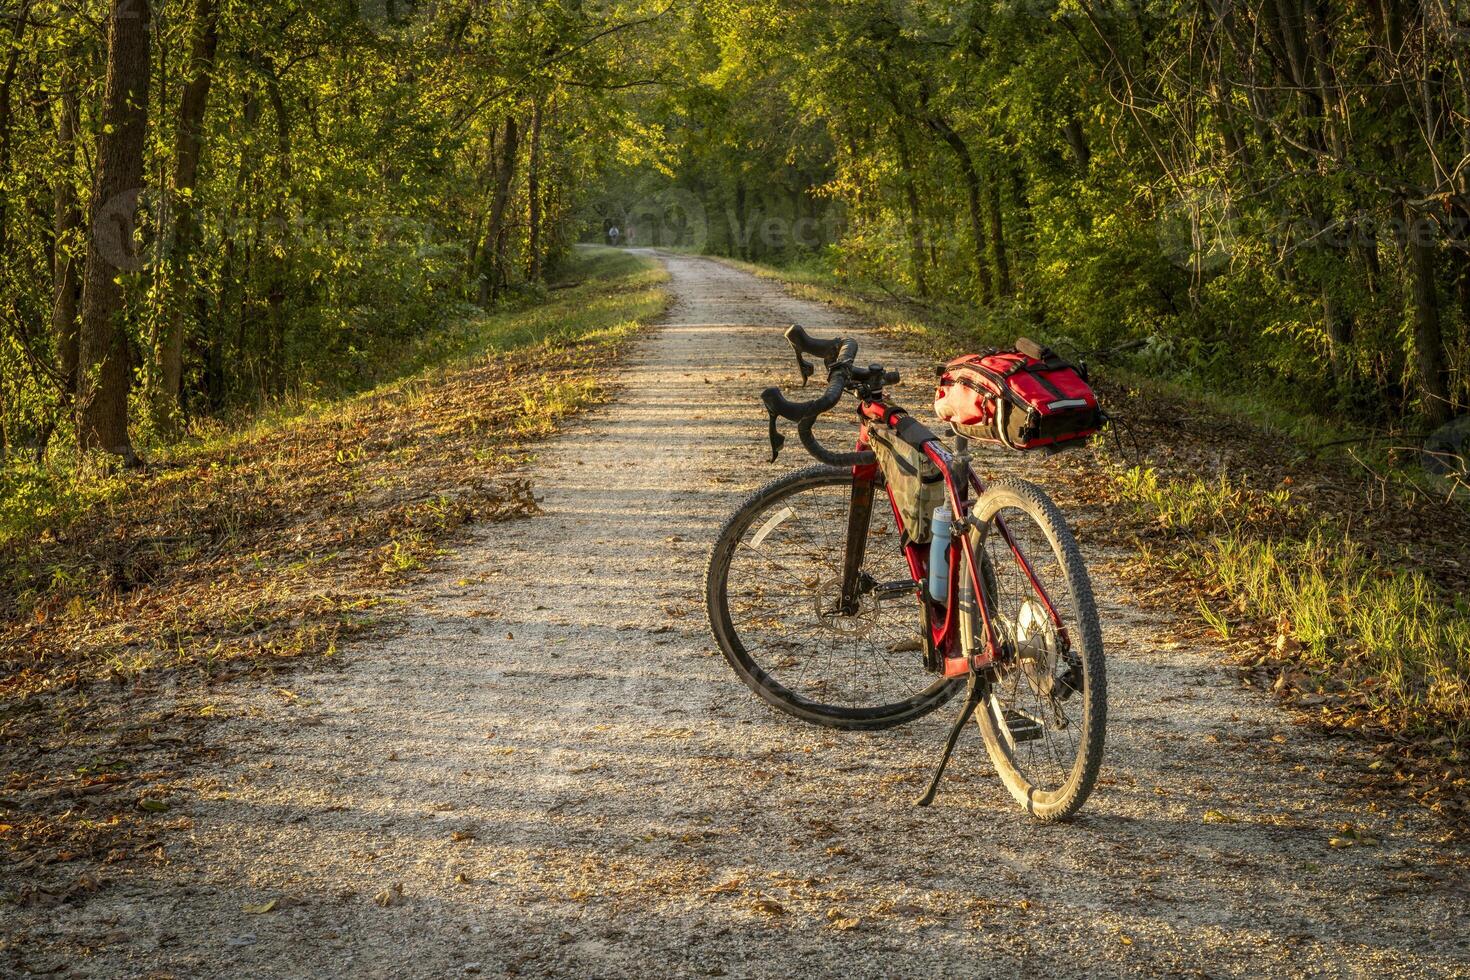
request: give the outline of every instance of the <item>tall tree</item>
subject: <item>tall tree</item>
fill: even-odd
[[[159,350],[158,408],[160,415],[167,417],[179,409],[186,314],[191,305],[194,254],[199,236],[195,194],[204,140],[204,123],[218,43],[218,0],[196,0],[188,77],[180,100],[175,138],[176,142],[172,192],[174,224],[170,255],[170,302],[166,314],[166,326]]]
[[[528,218],[528,277],[533,283],[540,280],[542,271],[541,238],[542,205],[541,190],[542,155],[541,150],[542,124],[542,103],[539,98],[534,104],[531,122],[530,145],[527,174]]]
[[[78,350],[77,317],[80,289],[82,215],[75,182],[78,100],[74,79],[64,80],[57,133],[58,165],[53,182],[53,270],[51,324],[64,400],[72,398],[77,388]]]
[[[30,2],[27,0],[17,12],[7,44],[9,48],[3,68],[0,72],[0,181],[6,181],[10,174],[14,132],[13,91],[24,47],[22,43],[29,20]],[[0,195],[0,256],[7,255],[10,236],[9,205],[10,196],[8,192]]]
[[[483,244],[480,250],[482,269],[478,300],[482,305],[494,299],[502,289],[504,274],[505,221],[518,158],[519,132],[517,120],[513,114],[508,114],[505,119],[500,158],[496,166],[494,190]]]
[[[907,211],[907,222],[910,251],[910,272],[916,291],[920,297],[928,298],[929,292],[925,262],[926,247],[925,242],[924,214],[918,193],[914,167],[902,119],[893,128],[897,157]]]
[[[964,184],[979,301],[983,304],[991,302],[994,292],[990,263],[991,246],[987,235],[983,183],[970,146],[948,120],[937,112],[926,112],[924,122],[953,154]],[[1005,255],[1002,247],[999,255]]]
[[[107,67],[89,222],[81,315],[78,386],[79,440],[83,448],[102,450],[132,462],[135,457],[127,428],[132,371],[126,330],[120,316],[123,304],[122,274],[135,260],[134,223],[143,180],[149,82],[151,10],[149,0],[112,0],[109,14]]]

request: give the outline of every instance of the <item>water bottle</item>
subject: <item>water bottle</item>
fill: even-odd
[[[928,568],[929,576],[928,586],[930,598],[942,604],[948,603],[949,548],[951,541],[951,526],[952,516],[947,504],[940,504],[932,513],[932,535]]]

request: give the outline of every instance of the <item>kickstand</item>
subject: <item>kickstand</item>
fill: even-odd
[[[925,793],[916,802],[917,806],[925,807],[930,806],[936,797],[940,781],[960,735],[980,703],[984,686],[977,681],[977,676],[972,672],[970,676],[964,705],[950,732],[942,755],[933,777]]]

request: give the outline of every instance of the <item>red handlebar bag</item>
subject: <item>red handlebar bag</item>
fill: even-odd
[[[1074,365],[1032,341],[1020,337],[1014,350],[991,350],[954,359],[942,367],[934,404],[935,414],[969,438],[1000,443],[1016,451],[1055,446],[1089,437],[1101,427],[1104,418],[1083,367]]]

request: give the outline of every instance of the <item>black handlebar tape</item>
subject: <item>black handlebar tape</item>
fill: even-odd
[[[825,393],[817,399],[804,402],[794,402],[784,397],[777,386],[764,389],[761,395],[762,401],[770,412],[793,421],[799,421],[816,416],[830,409],[840,400],[844,385],[844,378],[840,374],[833,377]]]
[[[802,352],[821,357],[828,365],[839,359],[839,352],[842,345],[842,337],[825,340],[812,337],[800,325],[792,324],[785,333],[785,337],[793,346]]]
[[[819,443],[812,430],[815,420],[815,415],[803,419],[797,426],[799,438],[803,445],[813,457],[826,464],[841,467],[876,464],[876,454],[871,451],[860,451],[837,453],[828,450]]]
[[[836,360],[828,370],[836,370],[840,367],[852,369],[858,349],[856,341],[851,339],[842,339]]]

